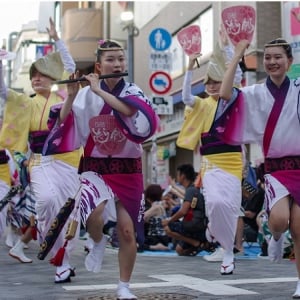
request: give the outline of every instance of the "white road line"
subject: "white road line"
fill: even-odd
[[[220,280],[217,284],[215,281],[210,281],[199,278],[183,275],[178,274],[178,275],[157,275],[151,277],[174,283],[177,286],[182,286],[190,289],[199,291],[205,293],[215,295],[243,295],[258,294],[255,292],[244,289],[238,288],[223,284]]]
[[[210,281],[195,277],[178,274],[172,275],[154,275],[149,277],[161,280],[164,282],[133,283],[130,286],[137,289],[144,288],[167,287],[180,286],[199,291],[205,293],[213,295],[247,295],[256,294],[258,293],[245,289],[237,288],[231,286],[234,285],[250,284],[263,283],[292,282],[296,282],[298,279],[295,277],[288,277],[245,279],[221,280],[216,280]],[[66,286],[62,286],[65,290],[69,291],[88,290],[114,290],[118,287],[116,284],[105,284],[101,285],[88,285]]]
[[[118,288],[116,284],[104,284],[102,285],[91,285],[71,286],[63,286],[64,289],[69,291],[84,290],[101,290],[105,289],[109,290]],[[171,287],[175,286],[175,284],[171,282],[151,282],[147,283],[131,283],[130,286],[132,288],[138,288],[136,289],[142,288],[161,287]]]
[[[217,283],[219,282],[225,284],[233,285],[238,284],[253,284],[260,283],[262,284],[267,283],[286,282],[297,282],[298,278],[296,277],[287,277],[283,278],[279,277],[280,278],[265,278],[247,279],[242,279],[224,280],[220,280],[213,281]]]

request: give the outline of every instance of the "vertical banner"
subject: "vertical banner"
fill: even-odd
[[[37,60],[42,57],[43,57],[43,46],[36,46],[36,56],[35,60]]]
[[[288,71],[288,76],[292,79],[300,77],[300,6],[299,2],[289,1],[283,1],[281,5],[282,5],[282,28],[283,38],[289,42],[292,48],[294,59],[293,64],[290,68],[289,73]]]
[[[157,182],[157,147],[156,140],[156,136],[155,134],[152,138],[151,156],[151,183],[156,184]]]
[[[168,146],[164,145],[161,145],[157,147],[157,181],[161,186],[164,190],[169,184],[169,151]]]
[[[44,55],[46,55],[53,52],[53,45],[49,44],[50,45],[44,45]]]
[[[52,52],[53,52],[53,45],[49,44],[47,45],[37,45],[36,48],[36,60]]]

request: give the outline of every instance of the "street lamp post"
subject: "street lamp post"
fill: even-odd
[[[128,78],[130,82],[134,82],[134,37],[138,36],[139,32],[138,28],[135,26],[134,21],[133,7],[134,3],[133,1],[129,1],[127,4],[127,10],[122,13],[121,16],[121,20],[125,26],[124,25],[123,30],[127,30],[128,34],[127,43],[128,63]]]
[[[8,45],[8,51],[13,51],[13,39],[17,37],[19,33],[19,32],[14,31],[9,34]],[[12,64],[11,60],[8,60],[8,66],[7,81],[7,85],[10,89],[11,88],[12,76]]]
[[[128,38],[127,42],[128,60],[128,74],[129,74],[128,78],[130,82],[133,82],[134,80],[134,37],[132,33],[132,23],[128,28]]]

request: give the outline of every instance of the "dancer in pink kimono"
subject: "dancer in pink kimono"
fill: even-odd
[[[120,279],[117,290],[117,299],[138,299],[129,289],[129,283],[135,262],[137,249],[137,244],[142,245],[144,240],[144,229],[143,214],[144,210],[142,164],[142,142],[151,137],[156,131],[158,118],[149,101],[142,90],[134,83],[126,82],[122,77],[110,78],[99,81],[99,75],[124,73],[126,66],[125,51],[117,42],[100,40],[97,52],[97,60],[95,64],[95,69],[98,73],[84,76],[90,85],[79,90],[79,83],[69,84],[68,97],[60,111],[58,126],[57,135],[49,142],[48,149],[53,151],[70,147],[84,146],[84,155],[81,161],[81,218],[93,242],[93,246],[85,260],[86,270],[94,272],[100,272],[106,243],[106,238],[102,232],[103,225],[109,220],[116,220],[119,243],[119,263]],[[75,128],[69,130],[68,138],[59,139],[59,131],[65,127],[62,122],[69,116],[70,110],[75,120]],[[53,111],[59,111],[59,107],[53,107]]]
[[[232,84],[236,67],[243,56],[249,44],[245,39],[237,44],[233,60],[228,68],[221,86],[220,95],[223,99],[230,100],[229,107],[224,113],[223,117],[219,119],[219,123],[216,127],[217,132],[229,143],[256,143],[261,145],[265,158],[265,206],[269,215],[269,227],[272,234],[272,238],[268,246],[268,254],[270,259],[275,262],[280,262],[283,255],[283,233],[289,228],[293,237],[297,271],[299,280],[293,298],[300,299],[300,171],[300,139],[298,138],[300,126],[300,79],[290,80],[286,74],[293,61],[291,46],[284,39],[275,39],[265,45],[263,62],[265,71],[268,75],[265,82],[240,89],[232,89]]]

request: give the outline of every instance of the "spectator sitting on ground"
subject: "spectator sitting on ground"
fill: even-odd
[[[182,204],[184,197],[185,193],[185,189],[180,183],[176,182],[176,180],[170,177],[169,182],[170,180],[170,185],[164,190],[163,195],[163,200],[167,201],[166,205],[167,213],[168,211],[168,216],[171,216],[178,211]]]
[[[207,226],[207,219],[205,213],[205,207],[204,198],[199,189],[194,186],[195,176],[196,175],[193,166],[189,164],[183,164],[177,168],[177,182],[185,188],[185,193],[183,198],[183,202],[179,210],[169,218],[162,221],[162,223],[168,236],[178,240],[175,251],[180,255],[196,256],[201,250],[207,250],[210,246],[206,238],[205,233]]]
[[[257,215],[260,213],[263,207],[264,199],[264,184],[259,180],[256,188],[247,182],[243,182],[242,192],[243,198],[242,205],[244,216],[238,217],[238,222],[236,236],[234,252],[236,254],[244,252],[243,241],[256,242],[257,238],[258,230],[258,226],[256,220]]]
[[[169,250],[168,246],[170,239],[167,235],[162,225],[162,220],[168,217],[167,216],[164,203],[162,200],[162,195],[163,191],[160,185],[156,184],[150,184],[146,189],[144,193],[146,204],[149,208],[145,212],[144,216],[145,226],[145,237],[144,250]]]
[[[169,187],[165,189],[162,196],[162,200],[164,204],[165,209],[168,217],[170,217],[173,213],[174,209],[175,211],[177,207],[180,206],[182,201],[179,196],[173,193],[171,187],[170,189]]]

